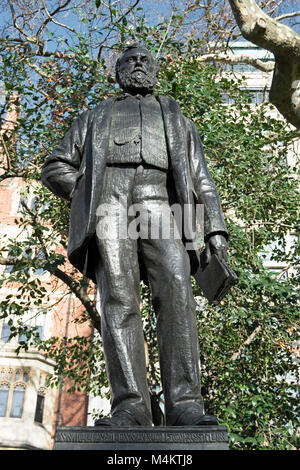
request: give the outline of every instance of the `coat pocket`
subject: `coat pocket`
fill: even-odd
[[[136,128],[127,128],[129,129],[124,129],[116,131],[115,129],[114,143],[117,145],[124,145],[134,141],[140,141],[141,136],[140,131],[140,129]]]

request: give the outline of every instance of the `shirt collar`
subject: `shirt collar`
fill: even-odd
[[[121,95],[117,96],[117,100],[123,100],[129,97],[138,99],[139,100],[143,98],[149,97],[153,95],[150,93],[145,95],[141,95],[139,94],[133,95],[129,93],[125,92],[124,91]]]

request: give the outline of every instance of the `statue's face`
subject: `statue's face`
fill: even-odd
[[[144,49],[134,48],[125,52],[120,58],[117,63],[116,76],[118,82],[120,86],[124,91],[140,93],[145,92],[152,92],[156,86],[159,67],[157,63],[150,53]]]

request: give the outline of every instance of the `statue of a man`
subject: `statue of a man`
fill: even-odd
[[[184,209],[201,203],[204,208],[204,239],[209,257],[211,252],[226,260],[227,241],[228,236],[217,191],[206,166],[200,139],[194,123],[182,115],[178,103],[171,98],[153,94],[157,81],[159,67],[155,58],[142,46],[135,44],[126,49],[116,63],[116,79],[124,94],[105,100],[92,110],[86,111],[77,118],[60,144],[46,161],[42,171],[42,181],[54,194],[71,201],[71,211],[68,256],[71,263],[98,285],[101,302],[101,331],[112,400],[111,417],[97,420],[96,426],[152,426],[151,407],[147,382],[142,321],[140,313],[140,280],[147,278],[152,294],[152,302],[157,318],[157,332],[162,384],[165,401],[166,426],[182,426],[218,424],[217,418],[205,414],[201,393],[198,342],[194,301],[189,275],[197,268],[193,250],[186,250],[184,236],[178,236],[179,230],[171,209],[175,203]],[[139,207],[139,232],[126,230],[135,218],[131,207]],[[163,228],[161,220],[166,220],[166,211],[169,219],[168,236],[156,236]],[[108,216],[104,214],[103,208],[107,208]]]

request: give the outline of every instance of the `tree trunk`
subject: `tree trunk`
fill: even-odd
[[[300,130],[300,36],[289,27],[280,23],[263,12],[254,0],[229,0],[232,10],[243,37],[256,45],[272,52],[275,58],[275,66],[270,93],[270,102],[276,106],[278,111],[292,124]]]

